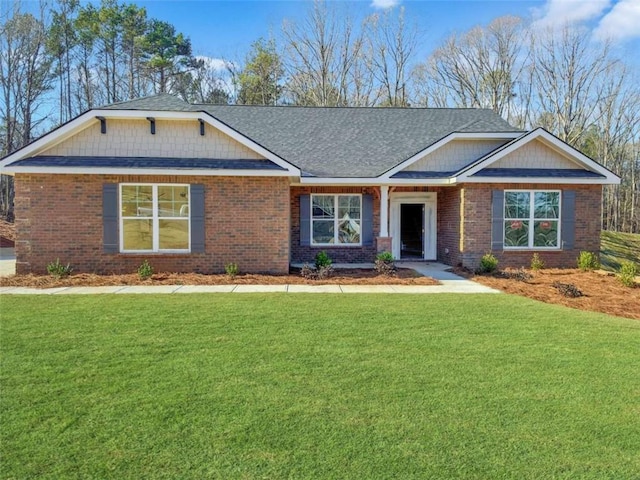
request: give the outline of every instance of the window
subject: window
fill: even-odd
[[[362,195],[312,195],[311,202],[311,236],[313,245],[333,245],[337,244],[350,245],[361,245],[361,213]]]
[[[190,251],[189,185],[180,185],[120,184],[120,238],[121,252],[160,252],[167,251],[171,252]]]
[[[518,249],[559,248],[560,218],[560,191],[505,191],[504,204],[504,248]]]

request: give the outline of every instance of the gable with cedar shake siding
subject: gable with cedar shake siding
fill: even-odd
[[[131,273],[146,259],[157,271],[221,273],[226,263],[237,263],[241,272],[287,273],[291,263],[311,262],[324,249],[335,262],[372,262],[378,252],[388,250],[401,257],[422,258],[475,269],[485,252],[496,254],[502,266],[527,266],[536,251],[548,266],[572,267],[580,250],[599,251],[602,185],[620,183],[616,175],[544,130],[518,131],[489,110],[463,109],[330,108],[191,105],[165,94],[93,109],[0,160],[0,172],[15,176],[16,255],[18,273],[46,273],[46,265],[57,258],[72,265],[76,272]]]

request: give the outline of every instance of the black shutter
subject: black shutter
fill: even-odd
[[[310,195],[300,195],[299,199],[300,203],[300,223],[299,227],[300,231],[300,245],[305,246],[310,246],[311,213],[311,204]]]
[[[362,196],[362,242],[363,246],[372,246],[374,241],[373,220],[373,196],[367,194]]]
[[[190,187],[190,209],[191,231],[191,253],[203,253],[205,250],[205,224],[204,205],[205,201],[204,190],[204,185],[200,184],[192,184]]]
[[[575,234],[575,208],[576,192],[572,190],[562,191],[561,226],[561,235],[562,241],[561,245],[563,250],[570,250],[574,248]]]
[[[502,250],[504,246],[504,190],[492,190],[492,214],[491,237],[491,250]]]
[[[119,253],[118,228],[118,184],[103,184],[103,249],[105,253]]]

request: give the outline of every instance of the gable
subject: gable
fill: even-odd
[[[490,168],[519,168],[552,169],[582,169],[582,167],[567,158],[539,140],[534,140],[521,146],[492,164]]]
[[[406,167],[401,171],[412,172],[426,171],[437,172],[454,172],[458,170],[506,143],[507,139],[475,140],[454,140],[449,142],[417,161]]]
[[[102,135],[99,121],[94,121],[86,128],[56,145],[41,152],[40,155],[53,156],[132,157],[191,158],[236,159],[264,159],[264,157],[208,124],[204,124],[205,136],[200,135],[200,123],[194,120],[172,120],[156,119],[155,135],[150,133],[150,122],[142,119],[108,119],[106,121],[106,133]]]

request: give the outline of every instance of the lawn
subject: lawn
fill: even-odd
[[[640,234],[636,234],[606,231],[602,231],[601,238],[601,250],[600,255],[603,268],[610,270],[617,271],[623,261],[628,261],[634,262],[640,266]]]
[[[195,294],[180,296],[124,295],[37,297],[0,296],[1,478],[68,478],[373,479],[377,478],[516,479],[632,479],[640,472],[640,322],[546,304],[510,295],[437,295]]]

